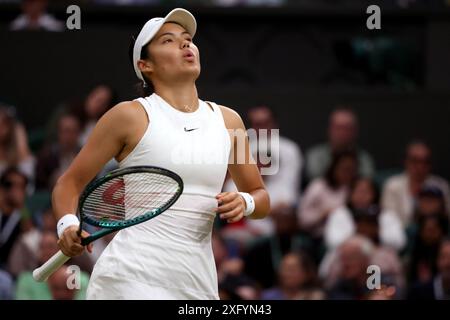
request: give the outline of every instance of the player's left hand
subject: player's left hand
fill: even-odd
[[[227,219],[227,222],[230,223],[236,222],[240,220],[244,217],[244,213],[246,204],[242,196],[237,192],[222,192],[215,197],[218,201],[218,206],[214,211],[219,214],[221,219]]]

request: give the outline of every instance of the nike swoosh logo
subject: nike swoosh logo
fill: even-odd
[[[184,126],[184,131],[187,132],[193,131],[198,129],[200,128],[196,128],[188,129],[185,127]]]

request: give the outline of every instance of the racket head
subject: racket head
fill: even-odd
[[[78,214],[82,223],[87,223],[93,226],[113,230],[118,230],[132,226],[151,219],[157,216],[172,206],[178,199],[182,193],[184,185],[180,176],[173,172],[163,168],[152,166],[133,166],[112,171],[103,177],[91,182],[80,196],[78,207]],[[126,212],[134,209],[135,213]]]

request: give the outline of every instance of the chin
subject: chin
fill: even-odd
[[[195,79],[197,79],[199,77],[200,73],[200,67],[198,66],[191,66],[187,68],[186,68],[183,73],[187,76],[191,77]]]

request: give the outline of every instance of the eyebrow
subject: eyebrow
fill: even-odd
[[[159,39],[164,36],[167,35],[175,36],[175,34],[171,32],[168,32],[164,33],[158,36],[156,39]],[[185,31],[181,33],[181,35],[188,34],[190,36],[189,32]]]

